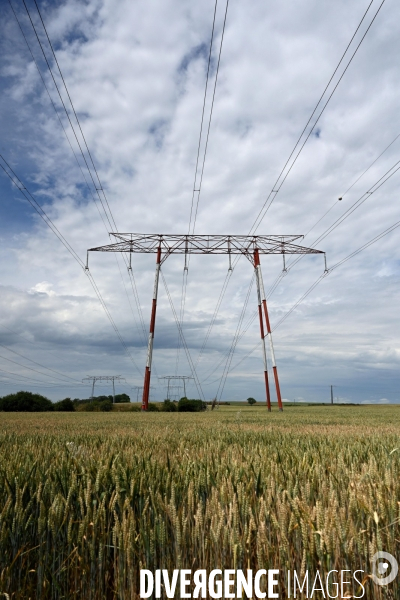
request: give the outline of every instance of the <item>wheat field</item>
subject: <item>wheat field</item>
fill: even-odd
[[[379,549],[399,556],[400,478],[400,406],[350,406],[289,407],[282,413],[267,413],[264,407],[230,407],[204,413],[2,413],[0,431],[1,457],[0,482],[0,597],[18,598],[137,599],[139,568],[153,569],[280,568],[281,589],[286,589],[285,569],[318,570],[323,574],[333,569],[364,569],[365,599],[399,598],[400,586],[395,582],[387,587],[376,586],[369,577],[372,555]]]

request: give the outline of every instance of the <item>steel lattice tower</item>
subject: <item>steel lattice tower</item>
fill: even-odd
[[[112,244],[89,249],[88,252],[116,252],[137,253],[156,254],[156,266],[150,323],[147,355],[144,379],[142,406],[142,410],[148,410],[154,336],[160,268],[163,262],[172,254],[181,254],[185,256],[185,269],[187,269],[187,255],[192,254],[227,254],[229,258],[229,268],[231,268],[231,255],[244,255],[250,262],[255,270],[259,312],[260,332],[262,340],[267,409],[271,411],[271,406],[265,338],[268,337],[270,349],[274,379],[279,410],[283,410],[280,387],[267,305],[261,269],[260,254],[282,254],[285,268],[285,255],[326,254],[322,251],[302,246],[295,243],[305,236],[299,235],[193,235],[118,233],[110,233],[117,241]]]

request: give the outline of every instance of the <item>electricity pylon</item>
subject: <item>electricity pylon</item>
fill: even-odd
[[[93,400],[95,383],[97,381],[112,381],[113,389],[113,403],[115,403],[115,381],[121,382],[125,382],[126,380],[119,375],[118,376],[112,375],[114,376],[88,376],[81,381],[84,382],[92,382],[92,389],[91,400]]]
[[[87,271],[89,252],[125,252],[130,254],[135,253],[156,254],[156,267],[147,355],[144,380],[142,404],[142,410],[148,410],[152,359],[158,290],[159,276],[162,263],[172,254],[180,254],[185,256],[184,270],[188,270],[188,254],[227,254],[229,261],[229,269],[232,270],[231,258],[232,254],[245,256],[255,269],[258,300],[258,305],[263,354],[267,407],[270,412],[271,408],[265,338],[268,338],[270,349],[274,379],[279,410],[283,410],[280,388],[265,294],[261,270],[260,259],[260,254],[281,254],[283,258],[283,270],[286,271],[285,255],[323,254],[325,258],[325,272],[327,272],[325,253],[319,250],[301,246],[295,243],[305,236],[299,235],[191,235],[187,234],[177,235],[123,233],[109,233],[117,239],[115,243],[89,249],[87,253]],[[265,335],[264,320],[267,333]]]

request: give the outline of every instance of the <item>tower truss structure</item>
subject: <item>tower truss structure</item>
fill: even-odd
[[[169,392],[170,388],[174,387],[178,387],[176,386],[171,386],[170,383],[172,381],[183,381],[184,395],[186,398],[186,381],[188,381],[194,379],[194,378],[190,376],[170,375],[171,376],[167,376],[159,377],[159,380],[166,380],[167,382],[167,399],[171,399],[169,397]],[[179,386],[180,389],[183,386]]]
[[[87,382],[91,382],[92,384],[92,391],[91,398],[93,401],[94,395],[94,389],[96,381],[112,381],[113,391],[113,403],[115,403],[115,381],[120,382],[125,382],[126,380],[119,375],[114,375],[110,376],[88,376],[82,380],[83,383]]]
[[[156,265],[149,333],[148,346],[143,389],[142,410],[148,410],[152,359],[160,267],[171,254],[185,255],[185,270],[188,266],[187,258],[189,254],[227,254],[229,261],[229,269],[232,268],[231,255],[243,255],[249,260],[255,270],[258,302],[258,307],[263,354],[267,409],[271,411],[271,402],[269,385],[266,346],[265,339],[268,338],[271,356],[273,373],[279,410],[283,410],[280,387],[267,305],[260,263],[260,254],[281,254],[283,258],[283,267],[286,271],[285,255],[291,255],[320,254],[324,255],[326,268],[326,257],[323,251],[303,246],[296,243],[305,236],[299,235],[197,235],[118,233],[109,233],[116,239],[115,243],[89,249],[88,252],[124,252],[130,254],[130,267],[132,253],[156,254]],[[86,268],[88,268],[88,257]]]

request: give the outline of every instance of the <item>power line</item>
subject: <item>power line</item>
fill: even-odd
[[[15,351],[0,343],[0,346],[4,348],[10,352],[27,360],[35,364],[52,372],[62,376],[76,382],[80,383],[79,381],[75,379],[56,370],[47,367]]]
[[[18,362],[1,355],[0,354],[0,358],[17,365],[34,372],[38,373],[47,377],[52,377],[52,376],[37,370],[37,369],[32,368],[22,364]],[[63,384],[67,384],[70,385],[69,382],[64,381],[60,380]],[[53,378],[54,380],[54,375]]]
[[[38,12],[39,10],[39,9],[37,5],[36,0],[35,0],[35,4],[37,8]],[[197,206],[196,208],[196,216],[197,214]],[[378,10],[377,12],[379,12],[380,6]],[[54,51],[52,47],[53,53],[54,55]],[[47,31],[46,30],[46,35],[47,35]],[[384,2],[382,2],[381,7],[383,3]],[[373,22],[371,22],[370,27],[372,23]],[[203,162],[203,166],[204,168],[204,164]],[[366,33],[364,36],[365,38]],[[43,25],[44,27],[44,22]],[[343,72],[343,74],[342,77],[344,74]],[[315,128],[315,123],[314,126]],[[87,149],[89,150],[88,147]],[[97,175],[97,170],[96,173]],[[74,115],[76,116],[76,114]],[[24,3],[25,5],[25,2]],[[372,5],[372,2],[371,3]],[[369,8],[369,7],[368,6],[368,8]],[[39,14],[40,16],[40,13]],[[226,15],[225,14],[225,16],[226,16]],[[376,16],[376,15],[375,14],[375,16]],[[374,16],[374,18],[375,18],[375,17]],[[42,22],[43,22],[43,21],[42,20]],[[367,31],[368,31],[368,30],[367,29]],[[49,36],[47,36],[47,37],[48,37]],[[354,37],[354,36],[353,35],[353,37]],[[49,41],[50,43],[50,40]],[[360,43],[361,43],[361,42],[360,41]],[[358,49],[358,48],[357,47],[357,49]],[[356,51],[357,51],[357,50],[356,49]],[[353,54],[353,56],[354,56],[354,55]],[[58,64],[58,63],[57,62],[57,64]],[[339,64],[340,64],[340,63],[339,62]],[[346,66],[346,68],[347,68],[347,67]],[[65,84],[64,83],[64,85],[65,85]],[[336,89],[336,88],[335,87],[335,89]],[[72,103],[71,102],[71,104],[72,104]],[[325,106],[326,106],[326,105],[325,104]],[[324,106],[324,108],[325,108],[325,107]],[[75,110],[74,111],[75,113]],[[322,114],[322,113],[321,112],[321,114]],[[76,118],[77,118],[78,117],[76,117]],[[82,134],[83,136],[83,133]],[[308,138],[307,137],[307,139],[308,139]],[[86,140],[85,141],[86,143]],[[287,176],[287,175],[286,174],[286,176]],[[286,178],[286,177],[285,176],[285,178]],[[101,185],[101,184],[100,183],[100,185]],[[102,189],[102,191],[103,191],[103,190]],[[265,217],[265,214],[264,215]],[[263,216],[263,218],[264,218],[264,217]],[[122,276],[122,275],[121,274],[121,276]]]
[[[235,349],[239,342],[243,337],[255,319],[258,315],[258,310],[256,310],[252,316],[242,330],[237,336],[235,344]],[[205,381],[211,377],[219,368],[226,358],[229,352],[225,352],[222,358],[215,368],[210,372],[208,376],[203,379],[203,386]],[[214,381],[205,385],[210,385],[218,380],[218,379]],[[258,342],[257,346],[260,344]]]
[[[328,236],[368,199],[386,183],[394,174],[400,170],[400,160],[399,160],[363,194],[339,217],[321,234],[313,241],[313,244],[317,244]],[[297,264],[301,258],[300,256],[287,266],[287,273],[291,270],[295,264]],[[277,279],[282,279],[282,273]],[[273,289],[277,288],[275,283]]]
[[[197,219],[198,209],[202,185],[209,138],[211,124],[215,99],[216,90],[218,79],[219,69],[225,30],[229,1],[227,0],[220,45],[215,79],[214,84],[212,100],[208,125],[203,159],[199,187],[194,216],[193,224],[191,233],[194,234]],[[191,223],[192,219],[193,197],[192,198],[192,204],[189,223],[189,235],[190,233]],[[194,187],[196,187],[197,173],[197,162],[196,164],[196,169]],[[187,271],[186,274],[186,281],[184,289],[184,292],[186,296],[187,280]],[[183,304],[182,317],[182,323],[185,301],[184,297],[181,307]],[[212,43],[211,41],[210,50],[210,59],[211,57],[211,51]],[[203,348],[202,349],[196,364],[200,358]],[[209,334],[205,336],[208,341]],[[203,111],[204,113],[204,106]]]
[[[270,207],[283,185],[298,159],[303,149],[315,128],[331,99],[353,60],[361,45],[375,20],[385,1],[383,0],[377,10],[366,30],[333,89],[319,114],[287,171],[280,183],[279,182],[305,131],[323,98],[331,82],[361,25],[373,1],[371,1],[337,66],[314,110],[310,118],[295,145],[285,165],[274,184],[272,189],[262,207],[249,233],[256,231],[261,223]],[[270,202],[271,195],[274,194]]]
[[[112,230],[112,225],[100,195],[99,191],[103,189],[99,181],[100,188],[98,188],[81,145],[62,96],[58,85],[56,81],[48,59],[29,11],[27,6],[25,0],[22,0],[27,14],[30,21],[49,71],[66,115],[84,161],[100,202],[103,208],[107,220]],[[70,99],[70,96],[56,58],[51,42],[49,42],[65,88],[69,99]],[[87,148],[86,140],[83,135],[73,104],[71,103],[78,125],[83,137],[86,146]],[[91,161],[92,159],[90,152],[88,152]],[[47,31],[45,28],[46,35],[48,39]],[[95,171],[97,176],[97,171],[93,165]],[[39,15],[41,19],[40,12]]]
[[[182,346],[184,347],[186,354],[196,386],[198,392],[204,400],[204,396],[202,388],[197,374],[196,369],[191,357],[189,349],[185,340],[181,325],[179,322],[174,305],[173,304],[172,298],[168,289],[166,281],[162,270],[160,268],[160,271],[163,282],[170,304],[181,339]]]
[[[139,336],[145,343],[145,339],[143,329],[140,329],[140,328],[137,322],[136,317],[134,312],[125,282],[123,278],[122,272],[118,261],[118,255],[115,255],[115,258],[117,266],[123,285],[128,302],[136,327],[138,331]],[[134,294],[135,300],[136,302],[136,298]]]
[[[77,143],[81,154],[91,178],[99,200],[103,208],[107,221],[112,229],[111,223],[101,198],[99,192],[102,191],[112,221],[116,229],[116,225],[95,165],[84,135],[69,92],[50,39],[38,6],[35,1],[35,4],[59,72],[67,94],[80,131],[99,184],[99,188],[96,184],[73,125],[52,71],[51,67],[28,9],[24,0],[23,1],[25,8],[50,73],[65,112]],[[54,103],[52,100],[37,63],[30,48],[16,14],[9,0],[10,5],[29,50],[35,63],[55,111],[59,119],[65,134],[76,159],[76,155],[69,141],[69,139],[60,119]],[[129,355],[129,351],[125,343],[116,328],[116,326],[103,300],[99,297],[100,292],[92,277],[90,273],[87,274],[104,309],[118,337]],[[135,282],[133,277],[130,278],[132,287],[135,291],[134,296],[136,302],[138,297]],[[142,319],[142,326],[144,330],[143,318],[139,310],[139,315]],[[121,278],[126,292],[124,280],[120,271]],[[80,169],[82,174],[87,185],[87,181],[81,168]],[[106,229],[106,225],[100,211],[99,212]],[[95,199],[90,188],[89,189],[94,201]],[[133,314],[132,306],[130,306]],[[131,360],[134,360],[130,355]],[[79,167],[79,162],[77,161]]]
[[[289,315],[296,309],[298,305],[304,301],[305,299],[315,288],[322,280],[327,274],[325,273],[319,277],[301,297],[291,308],[278,322],[274,327],[274,331],[278,328]]]
[[[78,143],[85,161],[88,170],[92,178],[93,183],[97,192],[102,191],[110,216],[115,228],[116,228],[116,224],[109,206],[108,201],[106,196],[90,151],[73,103],[67,86],[60,67],[44,22],[36,0],[34,0],[35,5],[48,41],[51,51],[69,100],[71,106],[80,132],[83,140],[94,171],[96,175],[99,186],[98,188],[93,178],[88,164],[85,158],[80,144]],[[40,40],[37,34],[37,38],[46,60],[49,69],[52,74],[52,71],[42,47]],[[23,2],[36,34],[36,29],[31,18],[28,10],[26,6],[25,0]],[[98,193],[99,198],[103,206],[104,211],[111,228],[111,224],[107,213],[101,200],[100,194]],[[53,76],[52,77],[58,91],[58,87]],[[62,101],[65,111],[67,112],[63,101]],[[61,101],[61,94],[59,93]]]
[[[84,268],[84,264],[78,255],[69,243],[64,237],[53,222],[33,196],[19,178],[2,155],[0,153],[0,158],[6,165],[10,172],[0,163],[0,166],[5,173],[29,203],[39,215],[41,218],[61,242],[74,259],[75,259],[82,268]]]
[[[400,168],[400,161],[397,161],[394,165],[357,200],[330,226],[317,238],[313,241],[313,245],[318,243],[324,239],[333,231],[370,197],[374,193],[396,173]],[[284,272],[280,273],[271,287],[267,295],[267,299],[271,296],[283,278],[303,257],[299,256],[290,263],[287,266]],[[400,135],[399,133],[396,137],[362,174],[358,177],[354,183],[347,189],[345,193],[350,190],[396,140]],[[315,226],[321,221],[323,217],[307,232],[304,237],[306,237]],[[251,323],[255,319],[257,313],[256,310],[252,317]],[[332,206],[325,214],[324,217],[331,210]],[[333,267],[328,270],[331,271]]]
[[[306,298],[328,274],[340,266],[372,245],[399,227],[400,227],[400,220],[399,220],[382,232],[342,259],[329,268],[328,272],[320,276],[296,302],[284,316],[278,321],[273,330],[274,332],[290,315]],[[260,344],[260,342],[258,342],[249,353],[248,353],[230,370],[232,371],[236,369],[239,364],[253,353]]]
[[[23,195],[68,251],[86,274],[104,310],[115,332],[131,361],[140,374],[140,372],[136,363],[130,353],[127,345],[123,339],[105,302],[101,295],[101,294],[93,277],[90,272],[85,270],[85,265],[77,254],[57,228],[40,205],[14,172],[1,154],[0,157],[11,171],[12,175],[5,169],[0,162],[0,166],[17,188]]]
[[[183,327],[183,323],[187,288],[188,270],[184,268],[182,275],[181,301],[180,306],[179,321]],[[180,349],[180,337],[178,331],[177,347],[177,351],[175,365],[175,376],[178,372],[179,363]]]
[[[347,64],[329,97],[318,116],[281,182],[279,183],[286,168],[294,154],[305,132],[320,104],[351,45],[365,18],[374,0],[371,1],[365,12],[332,75],[327,84],[312,113],[300,135],[287,160],[258,214],[248,234],[256,231],[264,218],[270,206],[283,185],[311,135],[332,97],[343,77],[350,65],[385,1],[382,1],[350,59]],[[241,257],[236,257],[232,266],[233,270]],[[222,295],[221,302],[226,290],[226,286],[221,292]],[[219,308],[214,315],[218,314]],[[272,200],[269,202],[273,194]]]
[[[400,226],[400,220],[376,236],[359,248],[351,253],[347,256],[339,261],[329,269],[329,273],[330,272],[337,268],[367,248],[387,235]]]
[[[79,163],[77,156],[72,146],[67,133],[58,112],[42,74],[23,30],[10,0],[8,0],[13,13],[26,44],[31,55],[51,103],[62,128],[81,173],[86,185],[98,211],[107,232],[107,228],[102,214],[99,209],[97,202],[92,190],[89,185],[81,166]],[[136,304],[138,308],[139,316],[142,320],[142,328],[144,332],[144,323],[140,308],[136,286],[131,269],[127,268],[131,276],[130,280]],[[136,325],[136,319],[128,296],[128,300]],[[127,294],[126,286],[119,268],[121,278],[126,292]],[[68,118],[68,114],[65,107],[63,107]],[[145,333],[143,339],[145,343]],[[72,129],[73,129],[71,121],[70,123]],[[81,150],[82,157],[84,157]]]
[[[125,351],[128,356],[138,372],[141,376],[141,372],[138,367],[130,352],[128,347],[125,341],[122,337],[108,308],[103,299],[95,281],[93,277],[88,270],[86,273],[93,287],[98,298],[101,303],[106,314],[113,328]]]
[[[372,167],[395,142],[400,136],[399,133],[390,143],[379,155],[356,179],[346,190],[341,196],[338,200],[342,200],[345,196]],[[306,237],[325,217],[336,205],[337,207],[337,201],[335,201],[327,211],[320,218],[307,232],[304,237]]]
[[[23,30],[17,15],[11,3],[11,0],[8,0],[10,6],[15,18],[22,35],[24,39],[28,49],[48,96],[55,113],[62,128],[67,141],[75,158],[77,165],[81,172],[84,181],[94,201],[95,205],[100,217],[105,225],[104,219],[102,214],[99,208],[95,198],[83,171],[82,167],[74,150],[63,123],[55,105],[38,64],[35,58],[26,36]]]
[[[339,218],[322,234],[313,243],[313,245],[320,242],[326,237],[360,206],[400,169],[400,161],[398,161],[374,184]],[[348,260],[355,256],[386,235],[390,233],[395,229],[400,226],[400,221],[398,221],[368,242],[328,269],[329,273]],[[276,325],[274,331],[315,288],[325,276],[327,274],[323,274],[312,285],[293,307],[281,319]],[[280,274],[268,293],[268,298],[271,296],[284,275]],[[301,258],[301,256],[288,265],[287,271],[290,271],[293,267]],[[251,323],[258,313],[255,311],[251,320]],[[244,334],[248,327],[241,333]],[[252,351],[259,345],[257,344]]]
[[[62,389],[66,387],[59,384],[58,385],[54,384],[44,384],[32,383],[33,380],[27,381],[23,381],[5,376],[7,377],[7,381],[3,379],[0,380],[0,384],[4,386],[8,386],[21,387],[25,385],[30,387],[43,389],[47,389],[50,391],[54,391],[57,387]],[[67,387],[70,389],[70,386]]]
[[[204,352],[206,346],[211,333],[211,331],[214,325],[227,288],[230,278],[232,274],[232,271],[228,271],[225,277],[225,279],[219,296],[217,302],[214,312],[209,325],[199,353],[196,362],[196,366],[200,361]]]
[[[107,228],[103,216],[100,211],[94,195],[88,183],[68,136],[49,91],[41,72],[38,64],[35,58],[19,21],[16,13],[11,3],[11,0],[9,0],[9,3],[20,30],[23,36],[41,79],[48,95],[54,110],[64,132],[65,136],[74,155],[75,159],[90,193],[107,232]],[[43,54],[45,56],[46,62],[63,105],[64,111],[68,119],[82,155],[90,175],[91,174],[81,147],[78,140],[67,110],[62,100],[61,95],[56,83],[50,66],[47,60],[42,46],[28,10],[24,2],[25,7]],[[136,286],[133,275],[130,269],[130,280],[134,295],[135,301],[138,307],[139,317],[142,321],[142,328],[144,332],[144,323],[140,308]],[[136,320],[127,292],[124,280],[121,272],[119,268],[117,257],[116,257],[118,269],[127,295],[129,304],[136,324]],[[81,129],[77,115],[74,108],[73,108],[78,124]],[[99,196],[95,183],[92,176],[92,180],[98,195]],[[65,87],[65,81],[59,68]],[[103,205],[103,209],[107,217],[106,212]],[[70,97],[68,90],[67,91],[68,97]],[[145,342],[145,334],[143,338]],[[99,199],[101,203],[101,198],[99,198]],[[111,227],[109,219],[108,221]],[[57,65],[59,67],[58,62]],[[91,154],[90,157],[92,159]],[[100,186],[102,188],[101,183]]]
[[[213,20],[209,52],[207,71],[203,103],[199,137],[195,170],[193,186],[192,195],[191,207],[189,221],[188,234],[190,234],[193,208],[194,200],[194,196],[196,192],[196,184],[200,151],[204,119],[206,99],[207,95],[208,84],[211,61],[213,40],[214,34],[216,14],[218,0],[215,1]]]
[[[97,186],[73,125],[57,84],[51,67],[28,9],[24,0],[23,1],[25,8],[50,73],[71,128],[88,171],[99,200],[103,208],[105,215],[111,229],[111,220],[114,225],[115,229],[117,229],[104,189],[102,185],[85,137],[76,112],[68,89],[59,64],[37,3],[35,2],[36,7],[61,78],[67,94],[81,134],[91,162],[92,166],[97,178],[99,186]],[[27,44],[53,106],[62,126],[76,160],[76,155],[70,143],[66,132],[63,126],[53,101],[52,100],[37,63],[30,48],[16,14],[9,0],[10,5],[12,9],[23,36]],[[102,192],[108,209],[110,214],[110,219],[103,203],[99,191]],[[133,276],[130,283],[135,289],[134,295],[135,301],[138,296]],[[123,279],[121,271],[119,272],[126,292],[125,283]],[[102,215],[99,210],[99,212],[107,232],[107,228]],[[96,205],[97,205],[91,189],[88,188]],[[80,167],[84,179],[87,185],[87,181]],[[143,318],[139,310],[139,318]],[[130,305],[131,310],[133,314],[132,306]],[[144,328],[144,321],[141,326]]]
[[[101,201],[99,191],[101,191],[108,209],[112,222],[116,231],[118,231],[117,225],[108,202],[108,200],[104,188],[102,184],[91,153],[86,140],[71,97],[63,75],[50,39],[43,19],[36,0],[34,0],[36,8],[38,13],[49,44],[56,64],[61,78],[67,94],[82,137],[89,157],[100,187],[98,189],[92,177],[95,188],[100,200]],[[131,278],[131,284],[135,289],[134,293],[135,301],[138,294],[135,282],[133,278]],[[101,202],[109,224],[111,224],[106,211],[102,202]],[[139,318],[141,318],[141,312],[139,309]],[[89,173],[91,172],[86,162]],[[142,324],[144,331],[144,321]],[[121,278],[123,281],[122,273],[121,273]],[[24,4],[25,6],[25,0],[23,0]],[[124,288],[125,284],[123,280]]]
[[[200,151],[203,129],[206,100],[207,94],[213,42],[217,7],[218,0],[215,1],[213,20],[210,44],[207,70],[201,120],[196,162],[193,186],[190,214],[189,219],[188,234],[194,233],[196,224],[198,207],[201,193],[204,170],[208,146],[209,137],[217,84],[223,43],[226,23],[229,0],[227,0],[222,32],[215,79],[211,106],[203,157],[201,174],[198,189],[196,188]],[[187,288],[188,272],[188,264],[185,260],[185,267],[183,273],[181,297],[180,318],[180,323],[183,324]],[[176,373],[178,369],[179,359],[180,339],[178,335],[178,341],[176,365]],[[192,219],[194,203],[194,197],[197,192],[197,198],[192,231],[191,230]]]
[[[2,369],[0,369],[0,373],[1,372],[17,376],[19,378],[27,379],[30,381],[32,381],[43,384],[46,387],[60,387],[61,385],[60,383],[56,382],[52,383],[52,384],[48,382],[43,382],[39,380],[28,377],[21,374],[12,372]],[[62,382],[69,386],[74,386],[79,384],[71,384],[67,382]],[[23,365],[19,365],[23,367],[25,366]],[[79,385],[82,386],[81,382]],[[20,363],[15,363],[18,364]],[[24,382],[19,382],[22,383]]]
[[[221,400],[224,389],[229,372],[229,369],[232,362],[234,353],[239,337],[240,330],[244,317],[247,307],[250,295],[255,278],[255,274],[253,273],[242,310],[239,319],[234,338],[233,338],[230,350],[227,357],[226,362],[221,380],[220,380],[216,395],[217,399],[219,393],[219,400]]]
[[[209,119],[206,138],[202,167],[195,211],[194,216],[192,231],[190,232],[190,226],[192,214],[192,210],[191,212],[189,226],[189,234],[191,233],[194,234],[197,217],[198,208],[203,178],[209,138],[211,124],[214,106],[216,89],[218,80],[219,69],[225,30],[228,8],[229,4],[229,0],[227,0],[226,5],[221,39],[217,65],[216,74],[214,85]],[[196,182],[196,176],[195,178],[195,184]],[[197,169],[196,174],[197,176]]]
[[[385,184],[396,172],[400,170],[400,161],[397,161],[391,168],[356,201],[347,209],[343,215],[336,220],[324,233],[320,235],[314,243],[318,243],[326,237],[333,231],[346,219],[369,198]]]

